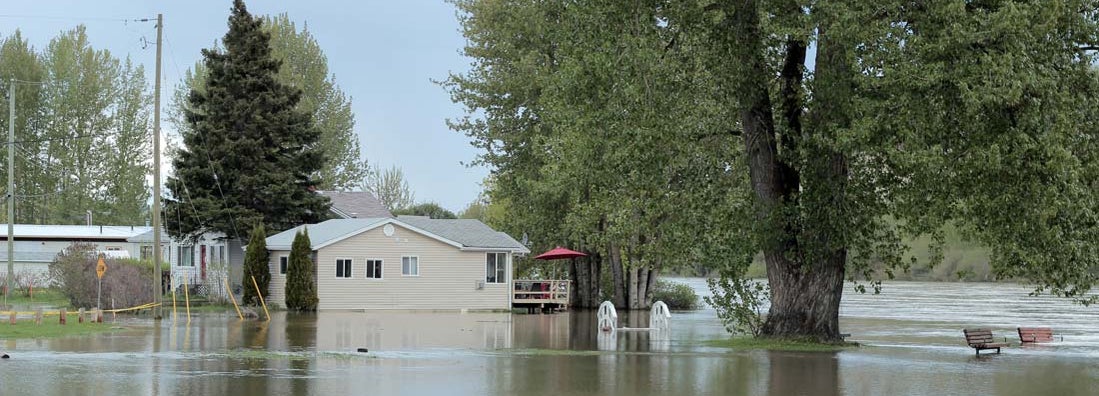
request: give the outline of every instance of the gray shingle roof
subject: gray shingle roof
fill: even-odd
[[[398,221],[461,244],[466,247],[489,248],[526,249],[519,242],[503,232],[497,232],[477,219],[432,219],[422,216],[398,216]]]
[[[371,218],[384,218],[393,216],[377,198],[371,192],[351,192],[329,191],[318,191],[318,193],[329,198],[332,202],[331,211],[341,218],[358,218],[362,219]]]
[[[384,222],[387,218],[360,218],[358,219],[332,219],[316,224],[296,227],[271,236],[266,239],[267,249],[272,250],[289,250],[295,236],[303,227],[307,227],[312,247],[323,245],[351,236]]]
[[[528,249],[505,233],[498,232],[477,220],[471,219],[431,219],[424,217],[402,216],[398,218],[334,219],[317,224],[307,226],[312,249],[316,249],[384,224],[389,223],[404,227],[409,227],[452,242],[464,248],[492,249],[496,248],[528,253]],[[290,250],[295,234],[303,227],[300,226],[266,238],[268,250]]]

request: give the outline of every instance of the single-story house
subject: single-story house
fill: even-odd
[[[218,296],[227,297],[224,292],[226,278],[236,294],[242,287],[251,286],[243,279],[244,248],[240,240],[217,232],[212,232],[200,235],[194,239],[178,240],[170,238],[167,233],[162,232],[162,252],[166,270],[170,267],[172,288],[185,284],[197,286],[200,293],[208,292]],[[339,219],[365,216],[372,217],[391,217],[393,216],[371,192],[316,191],[331,200],[330,217]],[[131,242],[138,243],[148,247],[148,257],[152,258],[153,232],[147,226],[148,232],[131,238]],[[142,259],[146,258],[143,252]]]
[[[95,244],[97,250],[116,257],[138,257],[145,251],[142,244],[128,242],[129,238],[149,231],[151,227],[143,226],[68,225],[13,224],[13,269],[15,274],[28,273],[43,276],[48,274],[48,267],[58,254],[73,243],[79,242]],[[6,274],[8,255],[6,246],[1,246],[0,251],[0,273]],[[7,242],[7,227],[0,224],[0,241]]]
[[[271,273],[268,302],[285,307],[286,268],[292,243],[297,232],[306,229],[310,238],[315,282],[319,299],[318,310],[363,310],[386,309],[423,310],[443,309],[506,310],[511,308],[513,255],[530,253],[527,248],[505,233],[498,232],[475,219],[432,219],[418,215],[380,218],[335,219],[312,225],[300,226],[269,237],[266,242],[270,254],[269,269]]]

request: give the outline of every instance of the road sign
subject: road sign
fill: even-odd
[[[104,274],[107,269],[107,267],[103,258],[104,257],[99,257],[96,268],[97,275],[99,279],[103,279],[102,278]]]

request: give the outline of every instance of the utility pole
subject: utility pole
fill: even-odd
[[[158,14],[157,18],[156,63],[155,69],[154,108],[153,163],[153,174],[154,184],[152,214],[152,224],[154,235],[153,247],[154,265],[154,303],[158,303],[154,308],[154,319],[162,319],[162,310],[159,304],[162,299],[162,272],[161,263],[162,259],[161,244],[161,212],[160,139],[161,75],[162,41],[163,21],[162,14]],[[9,227],[9,236],[11,232]]]
[[[14,158],[13,154],[14,150],[15,100],[15,79],[11,78],[8,93],[9,108],[8,131],[8,184],[6,197],[8,222],[7,227],[7,279],[5,291],[5,305],[6,305],[13,286],[14,270],[13,259],[14,199]]]

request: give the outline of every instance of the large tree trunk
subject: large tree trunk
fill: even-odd
[[[573,307],[584,308],[596,308],[601,303],[600,298],[600,286],[602,256],[597,253],[593,253],[589,252],[587,257],[582,258],[572,259],[570,265],[570,279],[573,283],[570,292],[570,303]]]
[[[609,256],[612,275],[612,302],[616,307],[623,308],[627,307],[626,275],[623,267],[621,250],[616,244],[612,243],[609,246]]]
[[[837,231],[833,220],[812,212],[827,204],[842,206],[847,172],[844,156],[820,147],[798,147],[809,133],[802,130],[801,115],[805,103],[799,94],[805,57],[805,39],[792,35],[787,40],[784,66],[781,72],[780,104],[785,128],[780,142],[777,136],[769,85],[771,77],[765,63],[757,0],[727,2],[728,28],[724,42],[737,44],[727,47],[738,67],[732,72],[735,82],[731,94],[738,102],[751,184],[756,195],[757,215],[762,225],[763,247],[771,293],[771,306],[761,334],[766,337],[807,338],[823,341],[839,341],[838,315],[847,253],[844,246],[835,247],[828,233]],[[843,56],[837,46],[824,40],[818,53],[816,87],[829,87],[814,91],[817,133],[843,125],[845,107],[840,104],[850,98],[849,86],[828,86],[844,81]],[[802,150],[817,150],[810,154],[802,173],[794,167],[795,155]],[[801,194],[811,194],[811,205],[801,201]],[[788,12],[802,12],[795,8]]]

